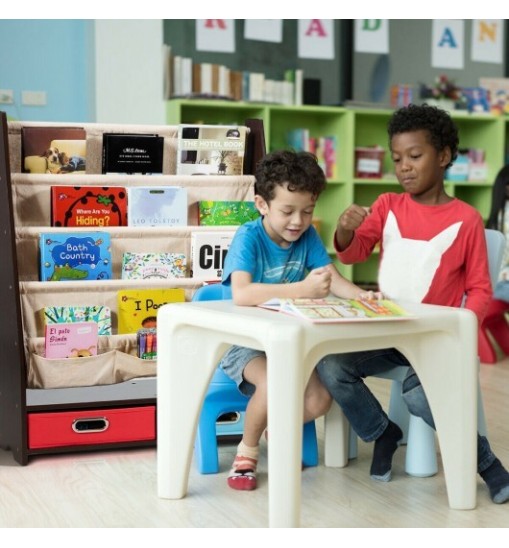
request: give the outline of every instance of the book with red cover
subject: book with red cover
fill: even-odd
[[[125,187],[71,186],[55,185],[51,187],[51,225],[58,227],[84,227],[88,228],[116,226],[127,226],[127,194]]]

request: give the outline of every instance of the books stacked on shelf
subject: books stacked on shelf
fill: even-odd
[[[187,189],[183,187],[174,187],[139,186],[127,188],[127,216],[128,226],[147,227],[165,227],[186,226],[188,223],[188,214]]]
[[[319,164],[327,178],[334,178],[336,173],[336,148],[337,140],[335,136],[329,136],[311,137],[308,128],[296,128],[287,132],[286,137],[287,146],[296,151],[305,151],[313,153],[317,158]]]
[[[163,174],[163,160],[164,138],[155,134],[126,134],[104,133],[103,138],[102,167],[103,174]]]
[[[217,281],[221,280],[224,265],[224,261],[234,235],[234,231],[227,232],[211,231],[197,231],[191,233],[191,276],[194,278],[199,278],[205,281]]]
[[[112,335],[111,316],[111,312],[109,307],[98,305],[91,305],[89,306],[52,306],[44,307],[41,311],[45,325],[79,322],[95,322],[98,327],[98,335]]]
[[[125,187],[72,186],[53,185],[51,189],[51,225],[58,227],[82,227],[93,228],[98,227],[123,226],[127,224],[127,195]]]
[[[199,224],[203,226],[237,226],[256,219],[260,216],[259,212],[252,201],[198,201],[199,217]]]
[[[222,64],[206,62],[194,64],[191,58],[180,55],[173,55],[171,46],[165,45],[163,49],[164,53],[164,99],[179,98],[208,98],[252,102],[263,102],[290,105],[303,105],[303,69],[287,70],[281,80],[267,78],[264,73],[241,70],[234,70]]]
[[[176,170],[178,175],[242,175],[246,143],[246,137],[248,130],[245,126],[223,125],[202,125],[180,124],[178,130],[177,153],[177,166]]]
[[[21,131],[22,147],[22,172],[29,173],[68,174],[72,173],[81,174],[86,173],[86,133],[83,127],[33,126],[24,126]]]
[[[372,301],[328,297],[323,299],[274,299],[259,305],[260,307],[278,311],[317,323],[353,322],[362,321],[372,321],[405,320],[414,317],[393,301],[387,299]]]
[[[122,279],[163,279],[182,278],[186,276],[186,255],[179,253],[146,253],[124,252],[122,263]]]
[[[98,335],[98,327],[96,322],[76,322],[71,323],[46,325],[45,332],[45,357],[49,359],[70,358],[79,358],[97,355]]]
[[[41,281],[55,281],[104,280],[112,278],[110,236],[108,232],[92,231],[94,232],[43,233],[39,234],[40,266]]]
[[[285,81],[292,83],[293,98],[293,102],[289,103],[300,107],[303,103],[303,82],[304,78],[302,69],[287,69],[285,72]]]
[[[117,293],[118,315],[118,334],[135,333],[142,328],[151,328],[156,326],[157,318],[157,310],[163,305],[168,303],[185,301],[185,294],[184,289],[179,288],[175,289],[142,289],[122,290]]]

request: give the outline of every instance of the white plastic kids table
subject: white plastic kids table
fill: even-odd
[[[268,394],[268,429],[270,433],[268,458],[269,523],[270,527],[294,527],[300,524],[302,420],[304,387],[316,363],[326,354],[390,347],[397,347],[412,363],[425,389],[435,422],[440,445],[450,508],[471,510],[476,504],[476,453],[478,364],[477,359],[477,320],[472,312],[462,309],[401,302],[417,318],[401,321],[385,321],[356,323],[316,324],[281,313],[254,307],[238,307],[227,301],[166,304],[158,310],[157,431],[158,494],[160,498],[179,499],[186,495],[197,422],[207,387],[220,358],[229,345],[234,344],[265,350],[267,357]]]

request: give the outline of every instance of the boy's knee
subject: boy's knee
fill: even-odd
[[[324,389],[324,390],[317,391],[310,394],[306,395],[305,402],[306,414],[314,419],[322,416],[326,414],[329,410],[331,406],[332,402],[332,398],[330,394]]]
[[[316,368],[321,381],[326,386],[332,386],[345,380],[346,376],[343,365],[339,355],[328,355],[319,362]]]

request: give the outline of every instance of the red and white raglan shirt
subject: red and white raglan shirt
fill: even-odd
[[[368,258],[376,244],[380,241],[379,287],[386,298],[456,307],[460,307],[466,294],[465,308],[472,310],[481,324],[492,296],[484,228],[482,219],[478,211],[461,200],[455,199],[446,204],[433,206],[416,203],[409,194],[384,193],[377,198],[364,222],[355,232],[354,237],[348,248],[341,252],[336,249],[338,257],[345,265],[361,262]]]

